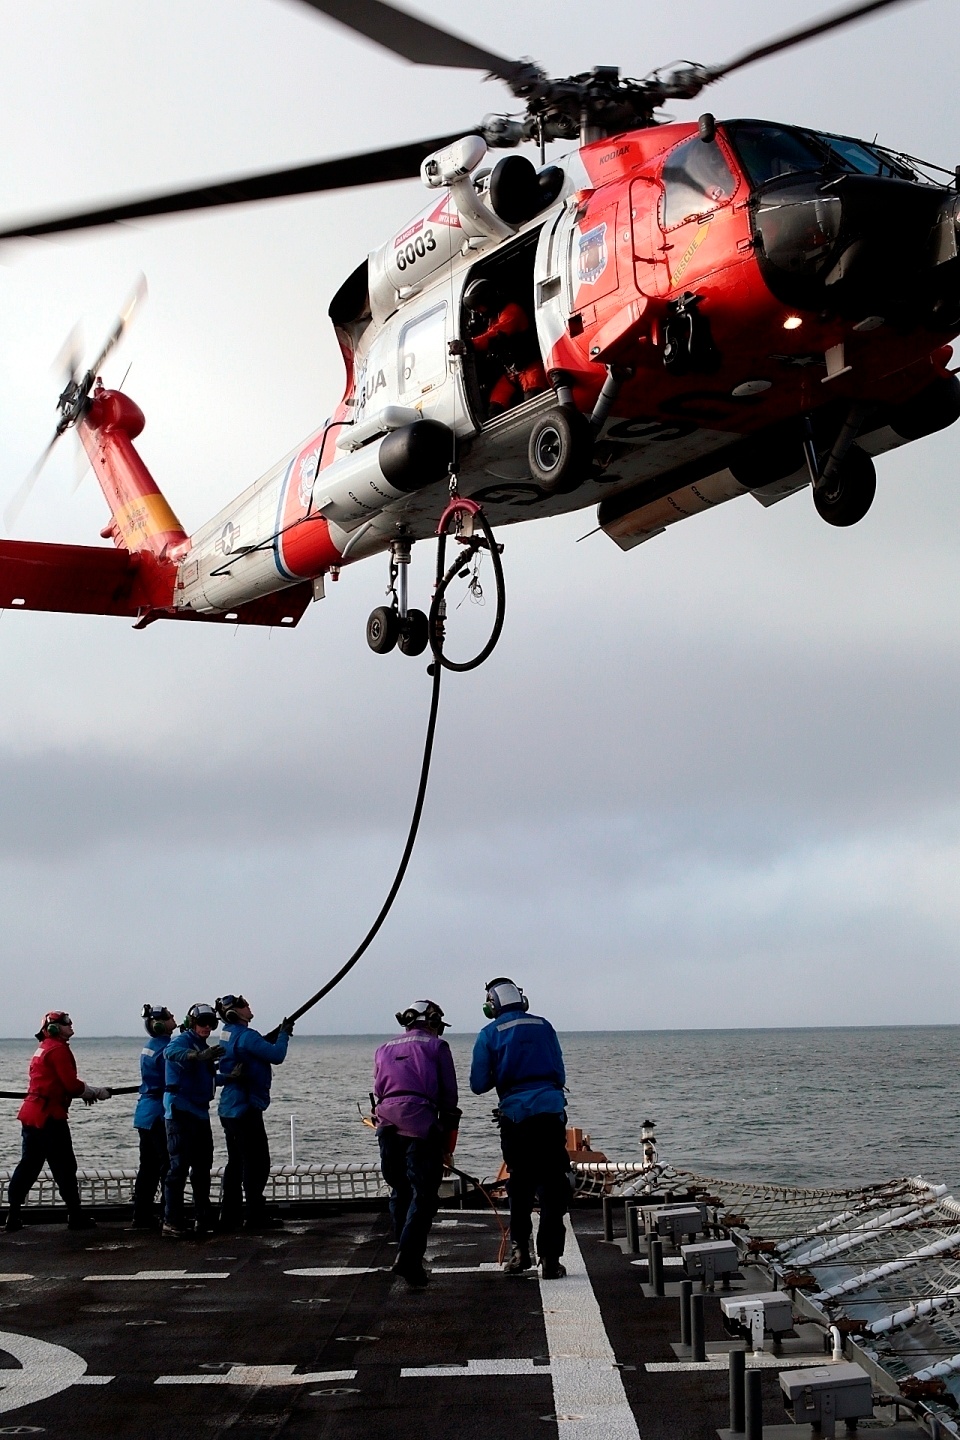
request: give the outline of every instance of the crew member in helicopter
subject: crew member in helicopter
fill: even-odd
[[[10,1180],[5,1228],[8,1232],[22,1230],[22,1206],[30,1189],[39,1176],[44,1163],[48,1165],[67,1210],[68,1228],[75,1230],[93,1228],[97,1222],[82,1210],[77,1179],[77,1167],[68,1120],[68,1112],[72,1099],[79,1097],[88,1105],[110,1098],[110,1088],[91,1086],[78,1077],[75,1058],[68,1044],[75,1031],[70,1016],[64,1011],[46,1012],[36,1038],[40,1045],[31,1058],[28,1075],[28,1091],[18,1114],[22,1129],[22,1154]]]
[[[423,1287],[429,1278],[423,1264],[428,1234],[438,1207],[439,1190],[444,1168],[452,1163],[460,1115],[456,1073],[449,1044],[441,1038],[445,1026],[442,1009],[432,1000],[417,1000],[395,1016],[405,1034],[380,1046],[375,1055],[372,1099],[384,1180],[391,1188],[390,1209],[399,1251],[392,1270],[414,1288]]]
[[[133,1120],[139,1141],[139,1165],[134,1186],[134,1214],[131,1229],[159,1229],[159,1219],[154,1207],[158,1188],[162,1185],[170,1164],[164,1115],[165,1053],[177,1024],[174,1014],[166,1007],[144,1004],[141,1017],[149,1039],[140,1056],[141,1084]]]
[[[184,1211],[185,1186],[189,1174],[196,1216],[193,1232],[199,1237],[212,1233],[212,1219],[209,1197],[213,1156],[213,1143],[208,1109],[216,1089],[215,1066],[225,1051],[221,1045],[208,1045],[208,1038],[219,1022],[212,1005],[200,1002],[191,1005],[177,1035],[170,1040],[164,1053],[165,1076],[164,1112],[170,1164],[164,1182],[164,1221],[161,1232],[164,1237],[179,1239],[191,1234]]]
[[[273,1066],[283,1063],[294,1024],[285,1018],[273,1043],[250,1026],[254,1011],[244,996],[229,994],[216,1000],[216,1010],[223,1023],[223,1052],[217,1081],[220,1086],[219,1119],[224,1131],[228,1157],[223,1176],[218,1230],[225,1233],[240,1229],[243,1198],[246,1202],[246,1230],[253,1233],[268,1229],[283,1229],[283,1222],[268,1214],[263,1194],[270,1174],[270,1155],[263,1115],[269,1105]]]
[[[473,1092],[481,1095],[495,1087],[499,1098],[498,1116],[503,1158],[509,1172],[511,1254],[503,1267],[508,1274],[519,1274],[531,1267],[532,1208],[538,1197],[540,1212],[537,1248],[543,1279],[560,1279],[567,1273],[560,1262],[565,1240],[564,1217],[569,1207],[571,1167],[566,1147],[565,1070],[560,1044],[553,1026],[545,1018],[529,1014],[529,1003],[522,991],[510,978],[498,977],[487,984],[483,1012],[491,1022],[477,1035],[472,1058],[470,1085]]]
[[[470,343],[475,353],[488,358],[492,372],[486,380],[488,419],[546,390],[548,383],[542,362],[535,330],[527,313],[519,301],[503,298],[494,282],[486,278],[477,278],[467,286],[463,296],[463,305],[469,316]]]

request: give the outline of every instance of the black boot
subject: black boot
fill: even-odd
[[[510,1255],[503,1267],[504,1274],[519,1274],[531,1268],[532,1262],[528,1248],[513,1243]]]
[[[92,1216],[82,1211],[71,1212],[68,1217],[67,1228],[70,1230],[89,1230],[97,1227],[97,1223]]]
[[[4,1228],[7,1233],[12,1233],[23,1229],[23,1224],[19,1207],[11,1207],[8,1211],[5,1222]]]

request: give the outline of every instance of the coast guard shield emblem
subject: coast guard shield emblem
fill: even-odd
[[[577,273],[580,284],[594,285],[607,267],[608,255],[606,239],[607,223],[603,223],[580,235],[579,241],[578,268]]]
[[[303,510],[309,509],[314,484],[317,474],[321,450],[317,449],[301,459],[299,471],[298,497]]]

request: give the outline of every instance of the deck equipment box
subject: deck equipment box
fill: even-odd
[[[781,1373],[780,1382],[785,1408],[796,1424],[808,1423],[827,1440],[832,1440],[836,1433],[836,1420],[846,1420],[848,1430],[856,1429],[856,1420],[873,1416],[872,1389],[870,1376],[856,1364],[842,1362]]]
[[[675,1244],[680,1242],[682,1238],[696,1236],[704,1227],[703,1216],[700,1205],[677,1205],[679,1206],[659,1207],[653,1211],[652,1217],[656,1233],[662,1236],[668,1236]]]
[[[712,1285],[717,1277],[726,1277],[737,1272],[739,1260],[737,1248],[734,1242],[729,1240],[718,1240],[680,1246],[686,1276],[700,1278],[704,1285]]]
[[[728,1296],[721,1298],[721,1307],[726,1327],[730,1333],[744,1333],[749,1336],[754,1353],[762,1352],[765,1334],[772,1335],[775,1341],[792,1329],[793,1319],[791,1298],[780,1290],[760,1294]]]

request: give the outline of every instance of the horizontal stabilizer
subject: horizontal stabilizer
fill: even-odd
[[[232,624],[291,627],[297,624],[313,596],[312,584],[306,582],[261,598],[226,613],[207,614],[173,609],[172,600],[176,566],[158,560],[148,552],[134,554],[114,548],[0,540],[0,609],[19,608],[27,610],[122,616],[138,619],[142,626],[158,619],[198,620]]]

